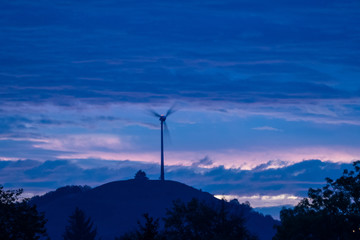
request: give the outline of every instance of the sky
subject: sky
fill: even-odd
[[[306,195],[306,189],[323,184],[326,176],[338,176],[345,167],[351,167],[351,162],[360,159],[360,43],[360,4],[359,0],[307,1],[264,0],[152,1],[33,1],[0,1],[0,167],[2,184],[11,187],[23,187],[31,193],[38,193],[56,189],[64,184],[100,184],[110,180],[132,178],[138,168],[146,169],[150,177],[158,180],[160,156],[160,121],[149,113],[153,110],[161,114],[172,107],[177,111],[167,118],[169,133],[165,137],[165,178],[183,182],[221,196],[236,196],[258,206],[272,206],[264,203],[269,198],[281,199],[276,204],[293,204]],[[299,188],[293,189],[295,179]],[[265,184],[277,180],[270,187]],[[13,174],[23,177],[14,178]]]

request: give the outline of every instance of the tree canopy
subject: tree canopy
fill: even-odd
[[[168,210],[164,219],[165,225],[165,231],[167,239],[176,240],[184,239],[195,240],[215,240],[219,239],[226,240],[245,240],[256,239],[256,237],[250,235],[244,225],[244,220],[240,212],[237,212],[234,203],[229,203],[224,200],[223,199],[219,205],[211,206],[208,203],[202,202],[196,199],[193,199],[186,204],[179,201],[174,202],[173,208]]]
[[[283,209],[280,214],[281,220],[281,225],[277,227],[277,233],[273,239],[276,240],[334,240],[345,240],[360,239],[360,160],[353,163],[354,171],[344,170],[343,175],[339,178],[335,180],[327,178],[325,187],[317,189],[310,188],[308,192],[308,197],[303,199],[299,204],[292,209]]]
[[[21,199],[20,195],[24,192],[22,189],[16,190],[4,190],[0,184],[0,240],[35,240],[47,236],[46,231],[45,225],[46,221],[44,215],[38,212],[36,206],[28,203],[28,199]]]
[[[154,219],[147,214],[144,214],[145,221],[144,225],[138,222],[138,230],[132,232],[128,232],[115,240],[184,240],[182,239],[191,240],[256,240],[257,238],[251,235],[245,227],[241,212],[239,210],[239,204],[234,202],[227,202],[224,200],[217,204],[210,205],[210,204],[195,198],[190,201],[191,202],[185,203],[179,200],[174,202],[172,208],[167,210],[166,217],[163,218],[163,226],[160,230],[160,224],[158,219]]]
[[[143,181],[144,180],[149,180],[148,177],[147,177],[145,172],[141,170],[139,170],[135,175],[134,179],[137,180]]]
[[[138,230],[131,232],[126,233],[120,237],[119,238],[115,238],[115,240],[160,240],[165,239],[162,233],[160,233],[159,228],[159,219],[155,219],[151,217],[147,213],[143,215],[145,221],[146,222],[142,224],[139,220],[138,223]]]

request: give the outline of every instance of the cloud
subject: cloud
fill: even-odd
[[[227,169],[222,166],[215,167],[185,166],[175,165],[166,167],[166,179],[178,181],[214,194],[228,197],[235,196],[242,201],[249,201],[255,206],[272,206],[284,204],[293,204],[301,198],[306,196],[309,187],[317,188],[324,185],[326,176],[335,179],[341,176],[344,169],[352,169],[351,164],[343,164],[328,162],[322,162],[318,160],[310,160],[278,168],[268,168],[258,167],[253,170]],[[132,178],[139,169],[144,170],[150,179],[158,179],[160,172],[160,164],[130,161],[107,161],[96,159],[74,159],[72,160],[59,160],[42,162],[29,160],[19,161],[0,161],[0,181],[5,187],[22,188],[31,193],[45,192],[66,185],[82,185],[86,184],[94,187],[110,181],[123,180]]]
[[[281,130],[273,127],[267,126],[261,126],[263,127],[259,127],[251,128],[255,130],[266,131],[283,131]]]
[[[323,4],[308,1],[306,9],[298,3],[281,2],[270,4],[265,1],[255,5],[251,2],[217,1],[197,3],[183,2],[181,8],[174,7],[179,4],[156,1],[145,9],[140,4],[106,1],[101,6],[92,1],[85,10],[77,3],[62,5],[44,3],[40,4],[23,1],[21,5],[8,2],[1,9],[0,31],[7,37],[0,40],[0,50],[3,54],[0,58],[1,92],[1,99],[4,104],[0,108],[14,112],[24,104],[32,106],[43,106],[45,110],[51,105],[85,113],[93,107],[117,104],[126,111],[125,105],[140,106],[168,105],[175,100],[183,102],[187,109],[203,110],[203,105],[209,109],[221,109],[225,112],[237,113],[241,116],[259,116],[296,121],[337,125],[359,125],[359,83],[353,80],[359,78],[357,54],[359,47],[355,44],[359,27],[355,24],[360,16],[356,1],[349,1],[345,4],[339,1]],[[28,119],[35,122],[13,122],[11,128],[35,128],[85,124],[89,129],[92,122],[97,129],[96,116],[86,116],[91,122],[66,122],[59,114],[55,117],[45,113],[44,119]],[[118,118],[110,113],[107,117],[112,117],[123,126],[140,126],[155,130],[156,125],[126,118]],[[270,124],[255,126],[256,130],[274,130],[279,128]],[[85,106],[86,110],[78,110]]]
[[[66,152],[80,153],[85,152],[92,151],[115,152],[123,149],[130,148],[130,143],[121,139],[117,136],[112,135],[94,134],[74,134],[72,135],[68,135],[62,136],[52,139],[45,139],[39,143],[34,145],[35,148],[45,149]]]
[[[261,164],[252,169],[252,171],[261,171],[269,169],[275,169],[285,167],[289,165],[290,165],[290,163],[285,161],[277,160],[271,160],[266,163]]]
[[[297,196],[286,194],[282,194],[278,195],[257,195],[249,196],[227,195],[215,195],[216,198],[221,199],[231,200],[234,199],[238,199],[239,202],[247,202],[245,201],[251,202],[251,206],[255,208],[282,206],[287,204],[290,205],[295,205],[300,202],[302,198]]]
[[[213,161],[207,156],[205,156],[205,157],[196,162],[193,162],[192,165],[194,167],[207,167],[213,165]]]
[[[358,18],[358,8],[350,7],[357,3],[349,0],[349,5],[336,1],[326,4],[308,2],[306,10],[298,4],[283,2],[271,5],[263,1],[255,6],[251,2],[215,1],[208,3],[182,3],[182,8],[176,8],[177,3],[165,4],[161,1],[156,1],[145,9],[138,4],[106,1],[103,6],[90,2],[86,10],[81,8],[77,2],[62,7],[44,2],[41,8],[35,3],[23,2],[22,6],[7,2],[1,11],[3,18],[0,22],[0,29],[7,37],[2,39],[0,44],[3,55],[0,71],[4,79],[2,86],[6,91],[1,100],[8,102],[50,102],[60,105],[71,105],[78,101],[100,104],[131,102],[142,103],[165,101],[176,98],[190,102],[225,101],[238,103],[259,102],[279,103],[291,100],[350,99],[359,97],[355,92],[338,86],[347,84],[351,79],[339,79],[331,70],[334,61],[340,69],[350,65],[355,59],[353,55],[358,49],[354,33],[360,29],[355,23]],[[153,12],[161,12],[155,19]],[[70,8],[76,15],[68,14]],[[343,12],[338,13],[339,4]],[[15,77],[20,80],[12,84]]]

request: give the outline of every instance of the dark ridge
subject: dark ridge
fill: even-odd
[[[156,218],[164,218],[167,208],[171,208],[173,201],[180,200],[184,202],[189,202],[193,197],[211,204],[216,204],[220,201],[210,194],[178,182],[172,181],[148,180],[132,180],[110,182],[92,189],[88,187],[74,186],[67,186],[41,196],[34,197],[31,201],[38,206],[38,210],[44,212],[48,221],[47,226],[48,232],[52,240],[60,240],[67,224],[68,218],[77,206],[83,210],[87,216],[91,217],[98,229],[99,236],[104,240],[113,240],[114,237],[134,229],[137,227],[137,221],[141,219],[144,213],[149,213],[149,215]],[[264,217],[263,215],[253,211],[248,205],[241,204],[243,215],[247,222],[247,226],[251,232],[258,235],[260,240],[270,240],[275,232],[272,225],[278,223],[269,216]]]
[[[34,196],[31,200],[34,202],[40,203],[52,201],[60,198],[74,194],[76,194],[87,191],[91,190],[91,187],[86,185],[84,186],[72,185],[70,186],[61,187],[57,189],[55,190],[57,191],[52,191],[45,194],[41,196]]]

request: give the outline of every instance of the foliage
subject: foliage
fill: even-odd
[[[77,207],[74,212],[69,218],[69,225],[67,226],[65,231],[63,235],[64,240],[95,240],[97,235],[97,229],[93,227],[93,223],[90,217],[86,219],[85,213]]]
[[[46,221],[44,215],[37,212],[36,206],[28,204],[28,199],[24,199],[20,200],[20,196],[23,192],[23,189],[15,190],[3,190],[3,186],[0,185],[0,240],[33,240],[38,239],[42,236],[47,237],[45,226]]]
[[[139,231],[137,231],[137,235],[139,240],[150,240],[155,239],[158,237],[159,233],[159,220],[157,219],[155,220],[147,214],[144,214],[145,221],[145,225],[141,225],[139,221],[138,223],[139,225]]]
[[[139,170],[135,175],[134,179],[137,180],[148,180],[148,177],[147,177],[145,172],[141,170]]]
[[[277,227],[277,233],[273,239],[276,240],[323,240],[337,240],[341,239],[345,240],[360,239],[360,160],[353,163],[355,171],[344,170],[343,175],[335,181],[329,178],[326,179],[326,184],[323,188],[317,189],[310,188],[308,192],[308,198],[304,198],[294,209],[283,209],[281,212],[281,225]]]
[[[182,239],[191,240],[256,240],[257,238],[250,235],[244,225],[244,221],[241,214],[238,210],[240,205],[238,203],[221,201],[219,205],[215,206],[211,206],[194,198],[186,204],[180,201],[175,201],[171,209],[167,210],[166,216],[164,219],[164,228],[161,232],[158,218],[155,220],[147,214],[143,215],[145,219],[145,223],[142,225],[138,221],[138,230],[131,232],[125,234],[114,240],[184,240]]]
[[[173,208],[167,211],[166,217],[164,218],[166,239],[177,240],[179,239],[214,240],[220,239],[225,240],[231,240],[233,239],[242,240],[257,239],[249,234],[244,225],[244,220],[238,212],[231,212],[230,204],[222,200],[220,206],[216,206],[212,207],[207,204],[196,199],[192,199],[189,203],[186,204],[180,201],[174,202]]]
[[[145,222],[143,226],[139,221],[138,224],[138,228],[139,229],[134,232],[127,233],[122,236],[118,238],[115,238],[115,240],[158,240],[163,239],[163,237],[159,231],[159,219],[155,219],[151,217],[147,214],[144,214],[143,217],[145,218]]]

